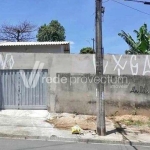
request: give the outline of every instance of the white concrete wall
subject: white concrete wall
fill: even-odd
[[[33,67],[36,61],[41,61],[39,62],[44,63],[44,68],[42,69],[48,69],[49,73],[49,77],[53,78],[56,77],[56,73],[87,73],[94,74],[95,72],[96,67],[95,62],[95,55],[86,54],[60,54],[40,53],[1,53],[0,56],[0,68],[3,69],[33,69]],[[150,56],[148,55],[136,55],[138,56],[130,55],[105,55],[104,60],[104,73],[106,74],[123,75],[143,75],[150,76]],[[56,87],[57,87],[55,83],[51,83],[49,86],[49,92],[48,107],[49,105],[51,111],[55,111],[56,91]]]

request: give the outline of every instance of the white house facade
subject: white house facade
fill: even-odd
[[[26,53],[70,53],[70,43],[66,41],[61,41],[57,42],[0,42],[0,52],[9,52],[13,53],[11,52]]]

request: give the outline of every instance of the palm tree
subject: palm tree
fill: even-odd
[[[125,53],[128,54],[150,54],[150,33],[147,29],[147,25],[145,23],[144,25],[140,27],[139,31],[135,30],[134,29],[134,33],[136,33],[137,39],[136,41],[132,38],[130,34],[128,34],[122,30],[121,33],[117,34],[122,37],[129,46],[129,50],[126,50]]]

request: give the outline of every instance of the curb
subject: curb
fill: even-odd
[[[0,134],[0,138],[15,139],[33,140],[38,140],[49,141],[53,141],[68,142],[73,142],[86,143],[101,144],[117,144],[133,146],[150,146],[150,143],[139,142],[125,141],[116,141],[106,140],[96,139],[92,139],[76,138],[72,138],[58,137],[55,135],[49,136],[51,137],[45,136],[32,136],[18,135],[2,134]]]

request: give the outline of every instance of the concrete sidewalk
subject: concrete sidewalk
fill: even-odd
[[[150,145],[150,134],[144,134],[136,133],[135,131],[133,132],[130,130],[126,130],[126,135],[123,135],[117,132],[112,122],[112,121],[106,119],[106,124],[107,134],[105,137],[101,137],[97,135],[92,131],[84,131],[84,134],[79,135],[71,134],[71,130],[60,130],[55,128],[50,124],[46,122],[47,118],[48,117],[49,117],[54,114],[50,114],[45,110],[3,110],[1,111],[0,112],[0,137],[18,138],[29,139],[34,139],[51,140],[66,141],[85,142],[89,142],[100,143],[104,142],[111,143],[127,143],[131,144],[132,142],[138,144],[146,144]]]

